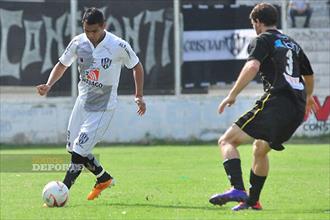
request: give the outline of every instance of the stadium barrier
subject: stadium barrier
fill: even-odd
[[[258,97],[252,96],[240,96],[234,106],[230,107],[221,116],[217,112],[217,107],[223,96],[187,95],[182,96],[154,96],[146,97],[148,109],[146,115],[139,117],[136,113],[136,107],[133,98],[128,96],[120,96],[119,99],[118,111],[116,112],[112,122],[110,132],[105,135],[105,142],[114,143],[142,142],[147,142],[154,139],[186,141],[202,140],[201,141],[215,140],[242,114],[253,106],[254,100]],[[35,144],[66,143],[66,129],[72,106],[72,101],[58,98],[42,99],[44,100],[27,101],[20,103],[16,103],[15,100],[2,101],[0,111],[1,116],[0,131],[0,137],[1,143],[16,144]],[[319,111],[311,114],[295,133],[295,136],[317,136],[330,134],[330,122],[329,118],[330,110],[330,96],[316,96],[319,106]]]

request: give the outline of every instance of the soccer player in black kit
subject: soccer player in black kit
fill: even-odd
[[[280,151],[284,149],[282,144],[290,138],[302,122],[306,111],[316,110],[316,106],[312,95],[314,83],[313,72],[309,61],[302,49],[293,39],[277,30],[276,25],[278,17],[277,9],[273,5],[265,3],[260,3],[255,6],[250,14],[250,20],[258,36],[251,41],[248,48],[249,55],[247,61],[242,69],[238,78],[230,92],[219,105],[218,110],[221,114],[225,108],[234,104],[237,96],[255,76],[258,72],[262,79],[265,93],[256,103],[252,109],[241,116],[220,138],[218,142],[224,161],[224,168],[232,186],[230,190],[221,194],[212,195],[209,202],[215,205],[223,205],[234,200],[240,203],[231,209],[237,211],[251,208],[255,210],[262,210],[259,200],[260,194],[269,171],[269,163],[267,154],[272,150]],[[237,149],[240,144],[253,138],[253,160],[250,175],[250,185],[249,192],[247,195],[243,182],[241,164],[239,153]]]

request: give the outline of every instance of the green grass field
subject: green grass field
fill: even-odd
[[[223,207],[213,206],[207,202],[212,194],[228,189],[229,185],[222,167],[218,149],[215,145],[173,146],[156,146],[148,147],[138,146],[96,147],[94,153],[100,155],[101,164],[116,178],[116,186],[103,192],[100,198],[94,201],[87,201],[86,197],[94,183],[94,176],[84,171],[71,189],[69,202],[65,208],[42,208],[41,191],[46,183],[52,180],[62,180],[65,173],[37,173],[1,172],[1,219],[144,219],[223,219],[234,220],[238,219],[251,220],[261,219],[266,220],[286,219],[291,220],[330,220],[330,152],[328,144],[318,145],[287,145],[286,150],[282,152],[270,152],[270,158],[271,170],[261,197],[264,211],[251,211],[233,212],[229,209],[236,203],[229,203]],[[1,154],[65,154],[65,148],[33,148],[29,146],[16,149],[2,148]],[[247,146],[240,147],[245,184],[248,188],[248,178],[251,161],[251,147]]]

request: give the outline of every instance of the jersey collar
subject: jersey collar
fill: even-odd
[[[85,37],[88,42],[93,50],[94,50],[98,47],[102,45],[106,40],[107,37],[108,39],[108,35],[106,30],[103,31],[105,31],[105,35],[103,39],[100,41],[96,47],[95,48],[93,44],[87,37],[85,33]]]

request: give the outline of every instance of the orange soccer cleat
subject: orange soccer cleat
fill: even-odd
[[[103,190],[104,190],[109,187],[113,186],[115,182],[112,178],[104,182],[98,183],[96,183],[94,187],[90,193],[88,194],[87,199],[89,200],[93,200],[99,196]]]

